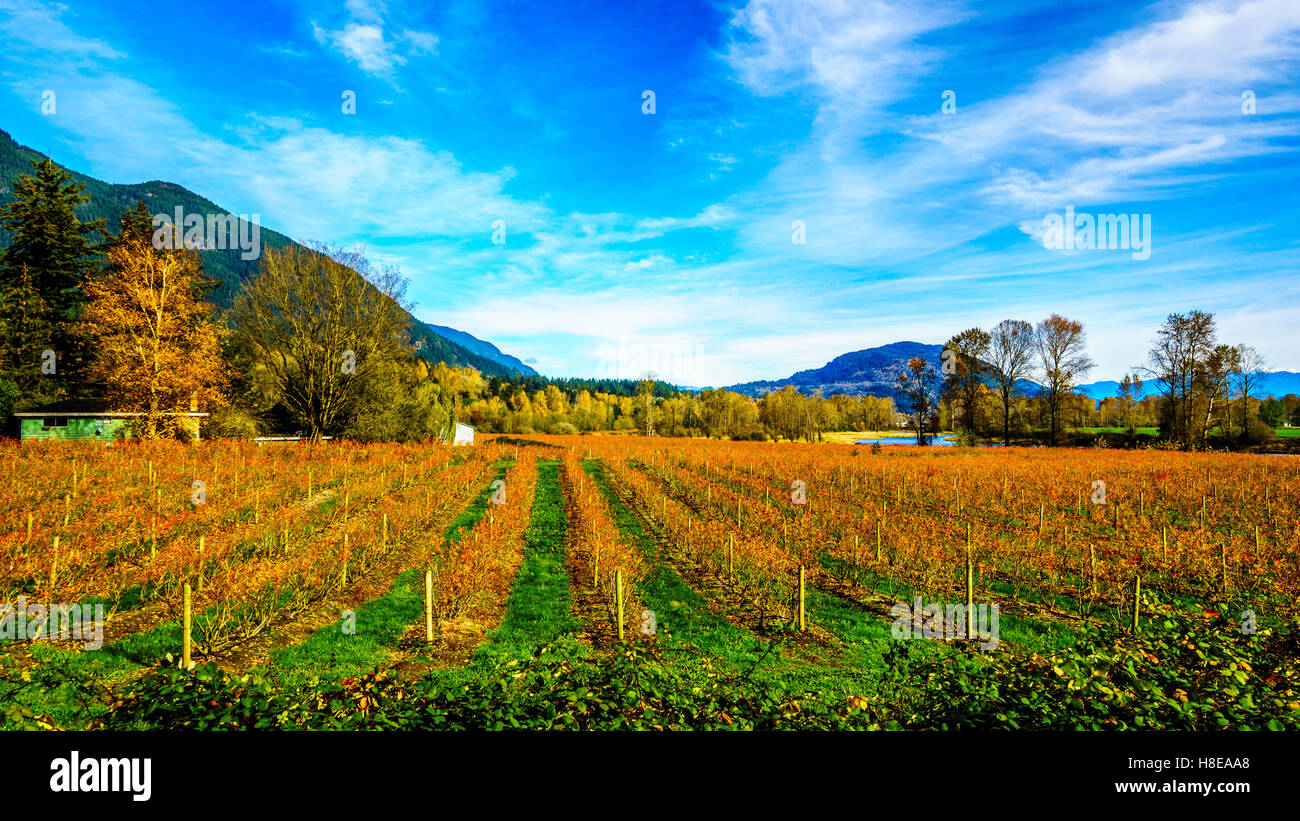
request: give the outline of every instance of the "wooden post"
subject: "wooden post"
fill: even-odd
[[[426,569],[425,578],[425,605],[426,627],[426,640],[429,644],[433,642],[433,608],[432,597],[433,593],[432,582],[432,573],[431,569]]]
[[[387,513],[384,513],[382,519],[382,544],[386,546],[388,542],[388,518]]]
[[[198,579],[197,590],[201,593],[203,581],[203,557],[205,549],[205,537],[201,535],[199,538],[198,557]]]
[[[974,617],[973,606],[974,579],[973,566],[970,523],[967,527],[966,556],[965,558],[966,582],[965,638],[970,639],[974,634]]]
[[[1096,596],[1096,567],[1095,546],[1090,546],[1090,589],[1091,595]]]
[[[183,642],[182,665],[184,669],[189,669],[191,662],[192,639],[191,634],[192,627],[191,594],[190,584],[186,582],[183,586]]]
[[[730,533],[728,535],[727,558],[727,570],[728,580],[732,579],[733,573],[733,545],[734,535]]]
[[[1162,560],[1167,561],[1167,526],[1162,526]]]
[[[150,559],[152,563],[156,558],[156,516],[151,516],[150,539]]]
[[[1140,582],[1140,576],[1135,575],[1134,586],[1134,605],[1132,627],[1132,631],[1135,635],[1139,630],[1140,596],[1141,589]]]
[[[801,563],[798,569],[798,625],[801,632],[806,629],[805,596],[805,566]]]
[[[50,573],[50,587],[53,588],[55,584],[60,540],[60,536],[55,536],[53,539],[53,556]]]
[[[881,528],[881,522],[879,519],[876,524],[876,560],[878,564],[881,560],[882,547]]]
[[[624,616],[622,576],[621,569],[616,569],[615,574],[617,622],[618,641],[624,642]]]

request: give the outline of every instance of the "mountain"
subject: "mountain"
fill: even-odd
[[[450,327],[426,323],[428,327],[437,334],[467,350],[478,355],[489,359],[524,375],[539,376],[538,372],[517,358],[503,353],[492,343],[482,340],[468,333]]]
[[[76,181],[83,185],[90,200],[77,208],[77,216],[84,221],[105,219],[109,230],[116,232],[122,214],[141,199],[151,213],[173,215],[179,206],[185,214],[230,214],[213,202],[179,185],[161,180],[135,184],[110,184],[66,168]],[[479,353],[434,330],[411,317],[411,338],[420,355],[430,362],[442,361],[458,367],[472,366],[485,376],[512,377],[519,374],[533,375],[536,371],[501,353],[491,344],[465,336],[496,352],[496,357]],[[258,259],[243,260],[240,248],[199,250],[205,273],[219,283],[208,297],[218,308],[229,308],[247,280],[257,272]],[[45,158],[39,152],[16,143],[7,132],[0,130],[0,207],[13,200],[13,180],[19,174],[32,173],[32,161]],[[295,244],[291,238],[262,226],[259,231],[261,251],[271,248],[279,249]],[[0,227],[0,248],[8,244],[10,235]],[[241,229],[247,230],[247,224],[240,220]]]
[[[1119,382],[1114,380],[1104,380],[1077,386],[1074,392],[1095,400],[1100,400],[1113,397],[1118,397],[1120,393]],[[1161,394],[1160,386],[1153,380],[1143,381],[1142,389],[1133,391],[1135,398],[1141,399],[1150,396],[1157,396]]]
[[[919,356],[928,361],[938,374],[942,373],[942,346],[905,341],[849,353],[837,357],[820,368],[800,371],[785,379],[755,381],[729,386],[727,390],[757,398],[770,391],[777,390],[788,384],[806,395],[820,390],[823,396],[842,394],[857,396],[866,395],[897,398],[897,375],[903,372],[909,359]],[[1264,373],[1252,395],[1281,397],[1289,394],[1300,394],[1300,372],[1276,371]],[[1095,400],[1119,396],[1119,382],[1103,380],[1078,386],[1075,392]],[[1043,386],[1029,380],[1018,380],[1016,389],[1024,395],[1036,396]],[[1161,395],[1160,385],[1153,380],[1144,381],[1142,391],[1135,392],[1138,398]]]
[[[1252,396],[1259,397],[1271,396],[1280,398],[1288,394],[1300,395],[1300,373],[1287,371],[1276,371],[1262,374],[1256,387],[1252,389]],[[1076,392],[1096,400],[1119,396],[1119,383],[1112,380],[1091,383],[1079,386]],[[1134,391],[1137,398],[1163,395],[1162,385],[1154,380],[1147,380],[1140,391]]]
[[[835,358],[822,367],[798,372],[786,379],[770,381],[757,381],[728,386],[727,390],[755,397],[791,384],[802,393],[811,394],[819,389],[824,397],[836,394],[894,397],[897,392],[897,376],[905,370],[907,361],[915,357],[922,357],[940,374],[942,365],[942,346],[906,341],[844,354]]]

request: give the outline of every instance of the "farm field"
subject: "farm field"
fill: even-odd
[[[1300,461],[1292,457],[1038,448],[898,448],[879,453],[852,445],[539,435],[486,437],[476,446],[329,443],[261,448],[230,442],[111,447],[32,443],[0,447],[0,617],[0,700],[7,728],[842,729],[1294,729],[1299,727]],[[72,606],[104,615],[101,634],[32,637],[34,615]]]

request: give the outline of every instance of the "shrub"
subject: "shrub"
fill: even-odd
[[[248,440],[256,438],[260,432],[260,426],[256,418],[242,409],[232,406],[228,406],[215,409],[206,421],[204,434],[206,438],[224,438]]]

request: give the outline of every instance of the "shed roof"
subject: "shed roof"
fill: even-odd
[[[32,408],[13,412],[13,416],[21,418],[35,418],[56,416],[77,417],[100,417],[127,418],[143,416],[141,412],[117,411],[112,410],[112,403],[107,400],[97,399],[76,399],[72,400],[63,400]],[[207,417],[209,413],[193,411],[165,411],[164,416]]]

